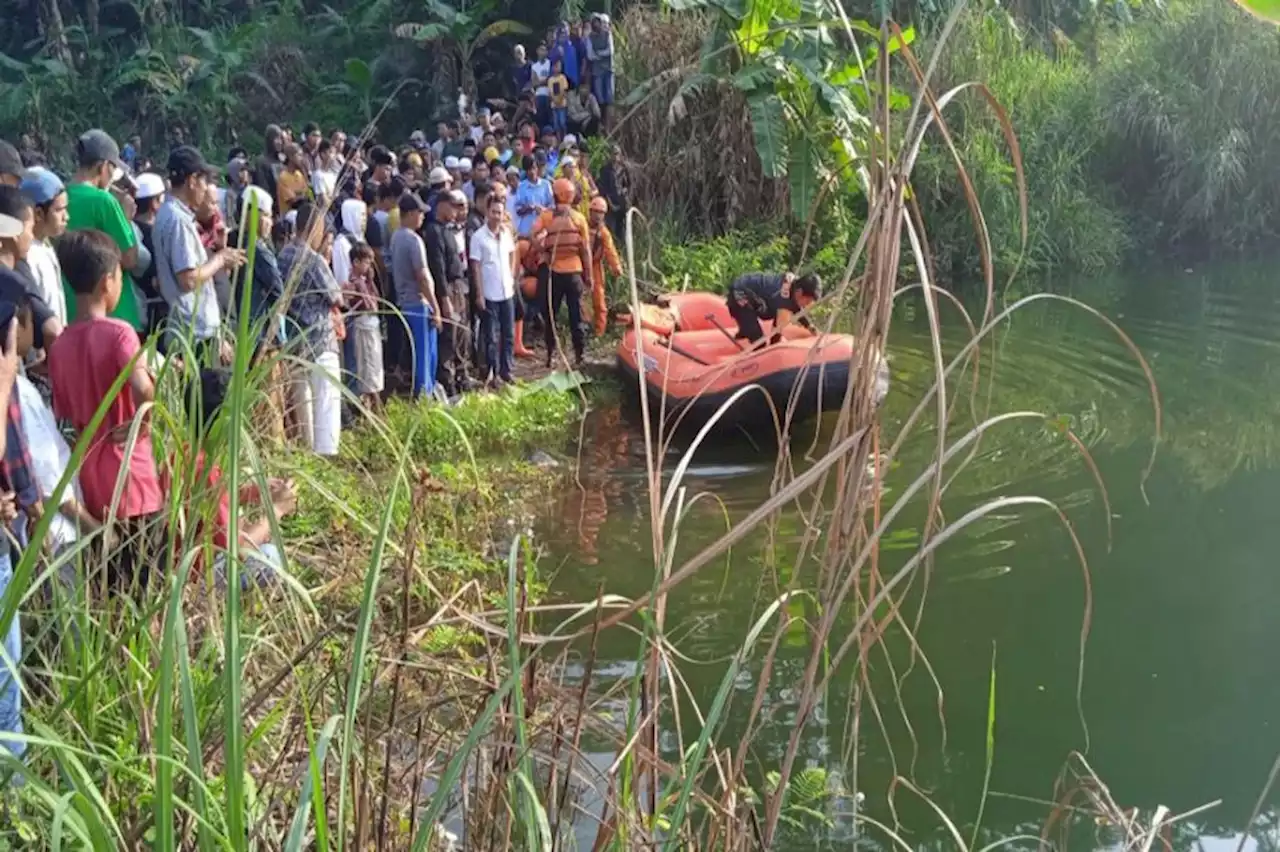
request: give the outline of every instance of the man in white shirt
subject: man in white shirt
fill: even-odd
[[[42,166],[26,170],[19,187],[32,203],[34,221],[33,232],[35,238],[30,247],[26,259],[39,295],[57,318],[60,327],[67,323],[67,308],[60,267],[51,241],[65,233],[68,221],[68,203],[64,185],[57,175]]]
[[[514,332],[517,308],[515,281],[516,251],[510,230],[504,226],[505,204],[499,196],[490,196],[486,207],[486,224],[472,235],[470,246],[470,268],[477,311],[482,312],[488,369],[502,382],[512,382],[515,337]]]

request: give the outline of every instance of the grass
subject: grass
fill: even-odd
[[[868,165],[868,216],[832,286],[822,324],[854,328],[857,344],[844,406],[805,454],[780,458],[771,495],[699,553],[680,549],[681,524],[702,496],[688,490],[687,464],[712,434],[699,432],[674,470],[663,465],[673,437],[644,417],[646,533],[652,572],[649,593],[630,600],[607,594],[553,608],[539,605],[541,577],[518,510],[546,492],[543,481],[524,494],[484,459],[516,434],[555,435],[577,405],[538,391],[443,410],[397,404],[350,436],[337,462],[265,449],[249,425],[267,379],[249,360],[248,328],[239,329],[238,377],[229,405],[207,433],[163,400],[152,416],[163,447],[199,439],[235,483],[287,472],[300,480],[304,510],[282,528],[299,582],[263,594],[212,584],[209,541],[189,534],[160,594],[142,609],[59,599],[36,623],[58,626],[31,644],[28,783],[6,791],[38,847],[253,849],[439,848],[439,821],[460,825],[467,850],[563,850],[574,827],[596,828],[595,849],[742,850],[779,847],[822,806],[825,778],[805,765],[806,738],[835,677],[853,678],[852,732],[841,739],[843,774],[856,789],[861,738],[876,735],[901,696],[875,693],[869,671],[895,665],[883,639],[891,633],[910,645],[910,669],[892,680],[934,677],[915,640],[930,563],[965,529],[997,513],[1036,510],[1060,519],[1090,593],[1087,558],[1064,511],[1036,495],[1010,494],[942,517],[941,494],[987,441],[1014,422],[1051,420],[1039,412],[993,413],[970,391],[969,376],[996,356],[984,346],[1010,315],[1045,295],[996,308],[994,271],[986,270],[987,300],[969,343],[944,360],[934,283],[906,193],[913,143],[948,120],[936,102],[919,95],[899,134],[881,133]],[[788,511],[807,518],[784,565],[774,553],[756,612],[709,703],[696,702],[684,679],[667,598],[757,530],[774,531]],[[869,365],[887,346],[904,263],[921,277],[935,381],[896,433],[880,424]],[[857,829],[905,849],[904,832],[937,832],[965,851],[964,820],[942,812],[904,775],[894,785],[925,799],[936,824],[902,827],[855,812]],[[934,450],[930,461],[891,494],[882,487],[908,436],[924,432]],[[780,750],[762,757],[752,748],[782,687],[790,690],[788,737]],[[634,663],[622,677],[606,678],[595,667],[600,638],[616,634],[635,642]],[[168,511],[188,529],[211,516],[216,496],[189,488],[172,496]],[[904,562],[890,570],[878,559],[908,508],[923,519]],[[5,608],[36,607],[35,556],[25,557]],[[1150,823],[1127,822],[1123,849],[1144,849],[1174,818],[1162,809]],[[1067,795],[1089,792],[1094,813],[1122,813],[1089,771],[1079,770]],[[783,641],[804,648],[803,669],[776,666]],[[994,664],[988,715],[987,771],[994,760]],[[923,71],[911,49],[900,56],[921,91]],[[587,759],[587,745],[614,756],[608,767]],[[1160,405],[1152,386],[1155,441],[1160,439]],[[1081,681],[1090,608],[1081,623]],[[637,270],[634,242],[628,243],[628,269]],[[600,810],[581,810],[590,791]],[[1097,471],[1080,441],[1083,465]]]

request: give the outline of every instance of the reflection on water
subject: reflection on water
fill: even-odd
[[[1042,302],[1017,315],[983,354],[997,353],[993,411],[1035,410],[1052,423],[1015,422],[992,433],[943,498],[943,511],[951,520],[996,495],[1039,494],[1061,506],[1085,546],[1094,595],[1082,700],[1089,736],[1089,760],[1124,807],[1190,809],[1221,798],[1222,804],[1176,827],[1174,848],[1234,849],[1280,744],[1280,682],[1266,667],[1280,646],[1280,428],[1280,295],[1268,265],[1066,285],[1061,288],[1115,318],[1146,354],[1160,386],[1165,436],[1144,496],[1140,485],[1151,447],[1154,418],[1144,375],[1122,344],[1094,318],[1061,303]],[[891,819],[889,796],[894,775],[911,777],[963,826],[976,813],[984,770],[989,674],[994,646],[998,678],[995,762],[982,836],[1038,835],[1049,809],[1027,800],[1048,800],[1069,753],[1087,746],[1075,699],[1085,588],[1067,533],[1051,512],[1026,510],[992,515],[940,550],[918,639],[942,687],[942,697],[919,665],[901,685],[901,711],[892,685],[909,668],[910,647],[892,634],[873,664],[869,688],[882,712],[876,721],[864,719],[857,773],[868,814]],[[542,530],[557,567],[551,594],[566,601],[594,598],[597,589],[630,596],[645,592],[653,581],[642,438],[615,409],[589,422],[578,483],[569,487]],[[726,659],[786,579],[764,563],[765,539],[756,535],[673,591],[668,608],[680,650],[695,662],[681,669],[703,707],[720,683]],[[768,495],[774,464],[749,446],[719,442],[697,457],[686,484],[717,499],[696,502],[681,532],[677,565],[758,505]],[[764,729],[753,740],[752,759],[762,774],[778,764],[790,733],[809,644],[802,628],[787,636],[770,684]],[[899,311],[890,363],[894,384],[884,411],[886,434],[892,435],[933,379],[923,313],[906,304]],[[847,770],[845,729],[854,683],[838,676],[807,727],[802,765],[825,768],[832,785]],[[898,790],[894,804],[914,844],[949,847],[934,814]],[[917,549],[923,509],[907,511],[881,547],[882,574],[900,565]],[[931,425],[911,439],[886,484],[888,501],[918,474],[932,454]],[[1109,487],[1113,532],[1109,543],[1104,506],[1088,468],[1055,426],[1066,424],[1088,447]],[[600,660],[622,678],[635,656],[635,637],[618,632],[601,639]],[[833,827],[802,835],[794,849],[847,839],[848,796],[832,805]],[[757,672],[746,672],[719,742],[732,745],[741,731]],[[772,538],[779,573],[803,520],[788,513]],[[1269,808],[1245,849],[1276,849],[1280,836]],[[948,431],[955,438],[973,423],[966,396],[956,407]],[[1077,845],[1115,848],[1104,825]],[[944,351],[957,352],[963,342],[958,334],[946,337]],[[793,614],[812,617],[801,601]]]

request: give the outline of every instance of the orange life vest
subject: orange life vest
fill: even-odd
[[[547,261],[552,264],[560,260],[579,258],[583,245],[582,235],[570,212],[557,210],[552,215],[543,243],[547,254]]]

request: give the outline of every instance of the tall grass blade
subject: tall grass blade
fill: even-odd
[[[401,449],[377,534],[373,541],[352,650],[345,711],[343,715],[343,735],[340,750],[339,794],[337,814],[340,826],[345,819],[349,759],[354,741],[354,728],[366,673],[366,655],[369,644],[373,618],[378,602],[377,592],[382,573],[384,559],[398,493],[409,462],[409,452],[418,427],[414,426]],[[345,831],[338,831],[337,836],[337,850],[344,849]]]
[[[341,717],[333,714],[325,723],[308,757],[308,771],[300,794],[298,803],[284,847],[284,852],[300,852],[304,843],[308,818],[317,789],[318,779],[323,779],[323,767],[331,739]],[[325,848],[317,843],[316,848]]]
[[[978,810],[970,840],[970,849],[977,844],[989,790],[994,760],[996,708],[996,646],[993,642],[990,670],[985,749],[985,763],[983,784]]]

